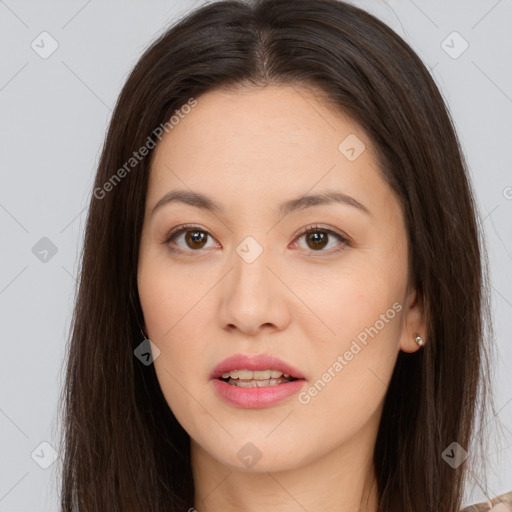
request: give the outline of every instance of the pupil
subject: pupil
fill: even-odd
[[[326,233],[319,232],[315,232],[310,234],[310,236],[307,240],[313,240],[313,247],[311,248],[324,248],[327,242],[327,237]]]
[[[193,247],[196,247],[195,244],[200,244],[202,248],[201,242],[203,242],[203,246],[204,245],[205,239],[205,233],[201,231],[191,231],[187,232],[186,237],[187,243],[192,242]]]

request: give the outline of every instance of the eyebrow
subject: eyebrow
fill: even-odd
[[[278,214],[283,217],[291,213],[303,210],[314,206],[340,203],[346,205],[352,206],[373,217],[369,209],[361,203],[355,199],[339,192],[328,191],[323,193],[312,195],[308,195],[286,201],[279,206],[278,210]],[[212,199],[200,193],[186,190],[173,190],[164,195],[156,204],[152,210],[151,215],[154,215],[156,211],[171,203],[183,203],[201,209],[221,214],[225,212],[224,207]]]

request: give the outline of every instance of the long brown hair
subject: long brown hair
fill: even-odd
[[[134,349],[141,343],[143,319],[137,291],[138,253],[152,152],[133,163],[133,153],[158,142],[155,130],[194,97],[200,103],[200,94],[222,87],[262,87],[269,84],[294,84],[310,87],[361,125],[375,145],[383,175],[400,200],[408,229],[410,252],[409,276],[422,298],[428,322],[426,347],[410,355],[400,351],[386,397],[374,455],[379,497],[379,512],[454,512],[460,508],[465,483],[471,469],[483,464],[484,433],[473,447],[477,419],[482,425],[489,407],[494,408],[490,391],[491,346],[486,347],[490,331],[486,260],[471,186],[454,127],[441,95],[424,65],[410,47],[384,23],[357,7],[335,0],[250,0],[213,2],[193,11],[170,27],[145,51],[127,79],[114,110],[97,171],[87,219],[79,283],[68,348],[65,386],[62,398],[63,432],[62,511],[185,511],[193,505],[194,488],[189,455],[189,437],[173,415],[162,394],[153,366],[144,366],[134,355]],[[442,453],[455,441],[471,455],[458,469],[447,463]]]

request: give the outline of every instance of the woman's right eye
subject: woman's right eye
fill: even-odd
[[[198,226],[190,225],[185,225],[175,230],[166,238],[165,242],[168,246],[172,242],[173,244],[178,246],[179,250],[186,252],[196,252],[200,249],[209,248],[206,244],[208,237],[213,238],[209,233]],[[178,243],[182,239],[182,246]],[[175,249],[172,246],[171,249]]]

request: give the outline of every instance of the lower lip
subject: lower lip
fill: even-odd
[[[226,402],[237,407],[251,409],[255,409],[269,407],[299,392],[305,382],[304,379],[298,379],[290,382],[269,386],[259,387],[255,386],[250,388],[231,385],[219,379],[213,379],[213,385],[218,395]]]

